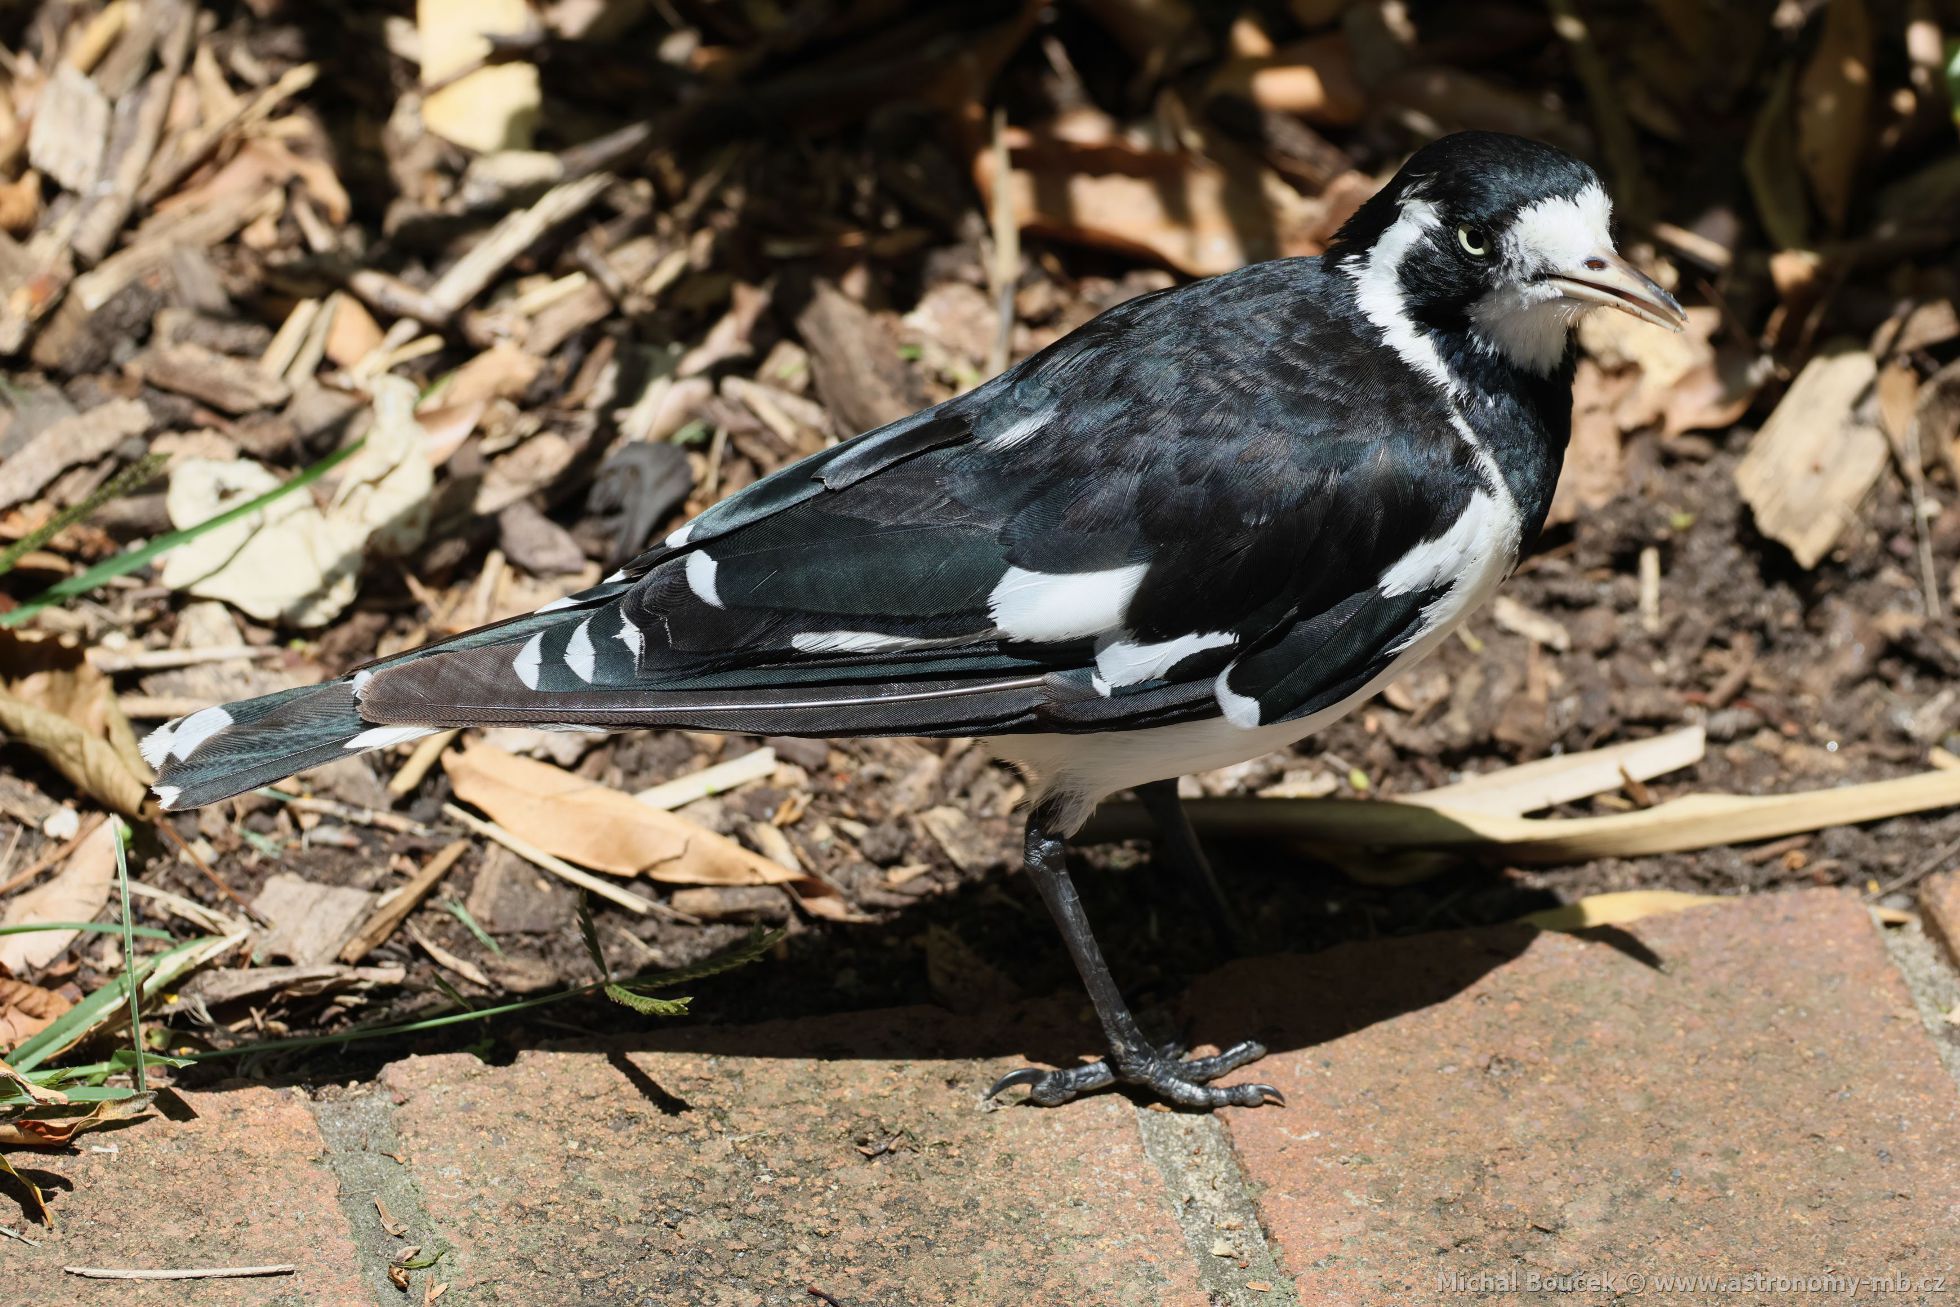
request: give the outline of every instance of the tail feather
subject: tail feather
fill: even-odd
[[[205,709],[165,724],[141,741],[141,752],[158,774],[153,790],[165,811],[197,807],[231,797],[328,762],[436,733],[437,726],[412,723],[378,723],[362,714],[362,693],[376,672],[448,652],[523,639],[536,632],[582,620],[591,609],[613,602],[631,583],[622,578],[607,581],[548,608],[384,659],[328,683],[285,690],[257,698]]]

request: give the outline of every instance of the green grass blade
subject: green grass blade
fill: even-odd
[[[21,1073],[30,1071],[79,1042],[107,1020],[123,1000],[122,982],[113,982],[93,992],[60,1017],[16,1048],[7,1062]],[[146,995],[152,996],[220,952],[241,937],[202,936],[139,963],[133,970],[137,982]]]
[[[123,941],[123,983],[127,998],[132,1039],[134,1084],[138,1093],[147,1091],[147,1072],[138,993],[139,987],[133,972],[135,950],[131,907],[128,885],[125,837],[129,830],[119,817],[111,816],[110,820],[115,848],[120,900]]]
[[[0,936],[35,932],[65,930],[89,933],[123,933],[123,926],[118,923],[76,922],[45,922],[39,923],[0,926]],[[169,931],[151,927],[131,926],[128,932],[138,937],[170,941],[176,939]]]
[[[499,957],[506,956],[505,952],[497,941],[481,926],[463,903],[453,898],[441,900],[440,905],[458,919],[475,937],[483,945]]]
[[[88,592],[113,579],[141,567],[157,557],[204,534],[257,511],[316,480],[354,454],[366,441],[362,438],[311,465],[272,490],[195,525],[160,536],[146,544],[114,556],[73,577],[67,578],[18,608],[0,615],[0,628],[20,625],[47,607]]]
[[[167,462],[166,455],[146,454],[134,464],[118,473],[81,502],[55,514],[43,525],[0,551],[0,575],[11,571],[23,556],[41,547],[69,526],[89,516],[106,503],[134,492],[155,478]]]

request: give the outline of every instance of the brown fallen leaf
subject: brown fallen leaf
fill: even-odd
[[[1802,568],[1815,568],[1855,519],[1861,503],[1885,470],[1891,446],[1880,430],[1854,418],[1854,411],[1876,378],[1876,366],[1870,354],[1852,344],[1834,343],[1808,363],[1751,442],[1733,477],[1738,489],[1752,509],[1759,530],[1788,547]]]
[[[115,866],[117,826],[105,821],[77,847],[60,872],[48,881],[7,901],[0,923],[8,926],[58,922],[89,922],[106,906]],[[15,974],[24,974],[46,965],[65,950],[80,932],[70,930],[29,932],[0,936],[0,965]]]
[[[0,1049],[11,1049],[38,1032],[73,1006],[70,1000],[51,990],[0,973]]]
[[[114,744],[92,736],[70,719],[36,706],[0,688],[0,733],[36,750],[69,781],[101,803],[126,817],[138,817],[148,797],[147,782],[137,777]]]
[[[704,885],[776,884],[798,880],[800,875],[682,817],[644,805],[626,794],[548,764],[475,743],[441,758],[458,798],[483,810],[505,828],[547,852],[577,864],[621,876],[642,875],[661,882]]]
[[[155,1097],[155,1092],[144,1092],[126,1098],[100,1101],[88,1106],[86,1110],[65,1115],[53,1115],[73,1111],[64,1106],[30,1108],[31,1114],[0,1123],[0,1146],[47,1148],[64,1147],[80,1134],[140,1115],[149,1110]]]

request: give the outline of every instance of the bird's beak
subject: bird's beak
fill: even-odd
[[[1621,310],[1649,323],[1678,332],[1688,323],[1685,312],[1672,296],[1611,248],[1586,257],[1578,267],[1551,274],[1548,279],[1565,297]]]

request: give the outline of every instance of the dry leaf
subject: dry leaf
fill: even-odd
[[[1876,377],[1874,359],[1860,348],[1838,343],[1808,363],[1751,442],[1734,475],[1737,488],[1753,510],[1759,530],[1788,547],[1800,565],[1811,569],[1825,556],[1856,517],[1863,500],[1883,472],[1889,459],[1889,443],[1877,428],[1853,420],[1853,411]]]
[[[51,1148],[64,1147],[80,1134],[140,1115],[149,1110],[155,1097],[154,1092],[145,1092],[127,1098],[98,1101],[79,1113],[55,1116],[50,1113],[73,1109],[53,1108],[32,1109],[37,1113],[50,1114],[18,1117],[0,1124],[0,1146]]]
[[[115,867],[117,825],[106,821],[80,843],[56,877],[9,900],[0,916],[0,925],[26,925],[51,922],[89,922],[106,906]],[[61,954],[79,934],[71,930],[0,935],[0,964],[15,974],[24,974],[40,968]]]
[[[1701,905],[1724,901],[1717,897],[1665,890],[1641,890],[1590,895],[1571,904],[1526,915],[1519,921],[1546,930],[1572,932],[1600,926],[1623,924],[1645,917],[1675,912]]]
[[[413,415],[415,385],[402,378],[386,376],[374,379],[375,421],[364,446],[343,467],[334,500],[323,510],[303,492],[285,496],[256,513],[201,535],[168,555],[161,574],[165,585],[204,597],[224,600],[257,619],[315,628],[332,620],[353,600],[364,551],[394,556],[413,550],[426,534],[433,473],[424,452],[425,438]],[[191,526],[274,488],[280,480],[256,461],[188,459],[174,469],[165,501],[174,526]]]
[[[707,885],[775,884],[799,880],[798,874],[682,817],[647,806],[625,794],[551,765],[475,743],[441,758],[458,798],[483,810],[506,829],[549,853],[586,867],[620,876],[643,875],[662,882]]]
[[[417,27],[420,40],[422,85],[438,87],[428,94],[422,105],[422,122],[431,132],[466,148],[482,152],[530,147],[542,99],[537,68],[519,61],[470,70],[492,52],[489,37],[523,34],[533,21],[525,0],[417,0]]]
[[[104,805],[131,818],[139,815],[148,797],[147,782],[134,774],[123,753],[109,741],[91,736],[83,727],[66,717],[36,706],[0,689],[0,733],[37,751],[64,777]]]
[[[54,991],[0,974],[0,1049],[11,1049],[43,1029],[72,1006],[72,1002]]]

